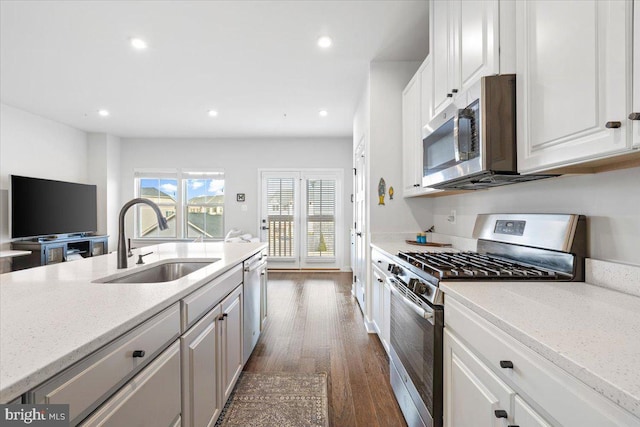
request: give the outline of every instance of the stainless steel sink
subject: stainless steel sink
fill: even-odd
[[[95,283],[159,283],[173,281],[190,274],[200,269],[210,265],[220,259],[216,258],[203,261],[185,261],[169,260],[148,268],[131,273],[123,276],[116,275],[120,277],[111,276],[101,279],[95,281]]]

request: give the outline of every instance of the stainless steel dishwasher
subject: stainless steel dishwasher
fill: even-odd
[[[244,278],[243,282],[244,294],[244,328],[243,351],[243,364],[246,364],[258,340],[262,328],[263,316],[267,314],[265,313],[266,301],[266,279],[267,259],[266,252],[263,251],[253,256],[244,262]]]

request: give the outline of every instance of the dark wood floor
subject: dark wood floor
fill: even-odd
[[[328,373],[330,425],[334,427],[364,426],[369,427],[406,426],[389,383],[389,365],[385,350],[376,335],[367,333],[364,327],[362,314],[355,299],[351,294],[351,273],[292,273],[270,272],[268,288],[268,320],[254,352],[245,367],[246,372],[324,372]]]

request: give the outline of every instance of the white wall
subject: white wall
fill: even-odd
[[[7,250],[10,245],[9,216],[7,206],[7,197],[11,174],[75,182],[88,183],[87,164],[87,134],[74,128],[27,112],[4,104],[0,104],[0,231],[0,249]]]
[[[120,205],[134,197],[134,169],[172,168],[177,169],[225,169],[225,232],[234,227],[258,236],[259,194],[258,168],[339,168],[344,170],[343,203],[345,218],[342,234],[343,245],[340,265],[349,268],[349,227],[352,221],[352,207],[350,199],[352,185],[351,158],[351,140],[346,138],[312,139],[306,138],[262,139],[121,139],[121,196]],[[132,236],[132,214],[127,216],[127,235]],[[247,200],[243,203],[236,203],[236,193],[245,193]],[[241,209],[243,204],[247,207],[246,212]]]
[[[87,160],[89,181],[97,185],[97,214],[98,234],[109,234],[109,247],[111,251],[116,249],[118,226],[118,216],[120,205],[120,141],[118,137],[106,134],[97,134],[93,133],[88,135],[88,145]]]
[[[369,179],[368,183],[370,216],[369,221],[369,232],[374,233],[407,232],[415,233],[432,226],[433,218],[428,201],[402,198],[403,181],[402,142],[402,92],[411,78],[419,67],[420,62],[372,62],[370,66],[369,145]],[[387,193],[384,205],[379,205],[378,188],[380,178],[385,178]],[[394,186],[395,194],[393,201],[389,199],[388,192],[390,186]]]
[[[597,174],[566,176],[496,188],[491,190],[436,198],[431,200],[437,232],[471,238],[475,218],[478,213],[497,213],[502,212],[525,213],[575,213],[587,216],[589,243],[589,257],[599,259],[640,265],[640,167]],[[445,217],[450,214],[451,209],[455,209],[457,214],[456,224],[449,223]]]

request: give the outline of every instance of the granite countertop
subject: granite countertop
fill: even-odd
[[[180,279],[171,282],[148,284],[99,284],[92,281],[118,273],[116,253],[65,263],[29,269],[0,275],[0,402],[10,401],[83,358],[208,282],[266,247],[266,243],[217,243],[168,243],[134,250],[134,257],[129,258],[128,272],[145,267],[134,264],[139,253],[154,252],[143,259],[147,265],[163,260],[179,258],[221,259],[214,263]]]
[[[447,297],[455,299],[519,341],[633,414],[640,417],[640,336],[640,297],[585,283],[571,282],[441,282],[441,288],[445,293],[445,314]]]

